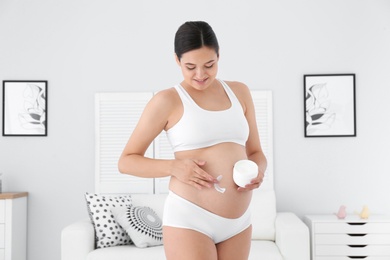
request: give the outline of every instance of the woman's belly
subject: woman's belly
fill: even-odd
[[[247,209],[251,199],[252,191],[237,191],[238,186],[233,182],[233,168],[235,163],[240,160],[247,158],[245,147],[234,143],[223,143],[211,147],[188,151],[177,152],[175,155],[177,159],[199,159],[207,162],[201,168],[211,175],[216,178],[220,175],[222,176],[218,186],[226,189],[224,193],[217,191],[213,186],[210,188],[205,187],[200,190],[190,185],[184,183],[172,176],[169,188],[173,192],[191,202],[209,211],[226,218],[239,218]]]

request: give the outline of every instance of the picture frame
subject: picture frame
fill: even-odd
[[[356,74],[308,74],[304,76],[304,131],[305,137],[354,137],[357,135],[356,130]]]
[[[48,82],[45,80],[3,80],[3,112],[2,119],[3,117],[2,134],[4,136],[47,136],[48,132],[47,127],[47,94]]]

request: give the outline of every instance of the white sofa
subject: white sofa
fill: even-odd
[[[310,260],[310,243],[308,227],[293,213],[276,213],[275,192],[271,190],[267,191],[259,190],[254,193],[251,205],[253,229],[251,250],[249,260]],[[84,219],[71,224],[67,226],[62,230],[61,243],[61,260],[109,260],[142,259],[161,260],[165,259],[163,246],[150,247],[146,248],[138,248],[133,245],[120,246],[98,249],[94,249],[94,229],[90,219]],[[166,195],[146,195],[134,194],[132,197],[133,205],[148,206],[154,209],[157,214],[161,217],[163,213],[163,206]]]

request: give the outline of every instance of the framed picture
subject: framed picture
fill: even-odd
[[[47,90],[48,82],[39,80],[40,81],[3,81],[3,136],[47,136]]]
[[[355,74],[320,74],[318,75],[304,75],[304,121],[305,137],[351,137],[356,136],[356,115],[355,92]]]

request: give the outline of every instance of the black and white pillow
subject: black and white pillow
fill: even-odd
[[[131,240],[127,233],[122,229],[120,225],[116,222],[111,210],[115,208],[125,208],[132,205],[132,200],[130,195],[124,196],[118,196],[114,197],[88,193],[86,193],[85,196],[90,217],[95,229],[95,248],[103,248],[120,245],[126,245],[131,244]]]
[[[145,247],[161,245],[163,244],[162,226],[162,222],[160,217],[149,207],[132,206],[128,206],[124,209],[120,208],[113,209],[114,216],[117,221],[127,233],[130,237],[133,243],[138,247],[145,248]]]

